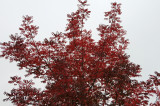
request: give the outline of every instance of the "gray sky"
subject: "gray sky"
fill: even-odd
[[[106,23],[103,19],[104,19],[104,12],[110,10],[110,3],[116,1],[122,3],[122,13],[121,18],[123,27],[127,30],[126,38],[128,38],[130,42],[129,46],[127,51],[130,56],[130,60],[135,63],[141,65],[143,77],[139,80],[143,80],[147,79],[149,74],[153,74],[155,70],[160,72],[160,37],[159,33],[160,29],[160,0],[88,0],[90,5],[89,8],[92,12],[89,19],[86,23],[86,28],[92,30],[93,38],[98,39],[98,37],[96,29],[99,24]],[[34,23],[40,27],[39,34],[36,39],[41,40],[47,37],[47,38],[51,36],[51,32],[64,31],[67,23],[66,19],[67,19],[66,15],[77,9],[77,0],[0,0],[0,42],[2,42],[10,40],[9,37],[10,34],[19,33],[19,27],[21,23],[23,15],[30,15],[34,17]],[[16,63],[9,63],[9,61],[2,58],[0,58],[0,65],[1,69],[0,80],[1,80],[0,87],[0,106],[12,106],[12,104],[8,102],[1,102],[4,97],[3,92],[11,90],[13,86],[9,85],[8,82],[10,76],[19,75],[23,76],[24,72],[16,67]]]

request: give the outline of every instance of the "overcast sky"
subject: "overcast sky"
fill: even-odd
[[[122,14],[121,16],[122,24],[127,33],[126,37],[129,39],[130,43],[127,52],[130,56],[130,60],[135,63],[140,65],[142,69],[142,73],[143,77],[139,80],[146,80],[149,74],[153,74],[155,70],[160,72],[160,37],[159,33],[160,29],[160,0],[88,0],[90,5],[89,8],[92,12],[90,17],[86,24],[86,28],[92,30],[94,39],[99,39],[97,33],[96,29],[99,24],[105,24],[104,17],[104,12],[110,10],[110,3],[116,1],[119,3],[122,3]],[[47,38],[51,36],[51,32],[64,31],[67,22],[66,19],[67,19],[66,15],[77,9],[77,0],[0,0],[0,42],[2,42],[10,40],[9,37],[10,34],[19,33],[18,29],[21,23],[23,15],[29,15],[34,17],[34,23],[40,27],[39,34],[36,39],[41,40],[47,37]],[[1,83],[0,84],[0,106],[12,106],[12,104],[8,102],[2,102],[2,99],[5,98],[2,92],[11,90],[13,86],[9,85],[8,82],[10,76],[19,75],[23,76],[23,70],[19,71],[17,67],[16,68],[16,63],[9,63],[9,61],[2,58],[0,58],[0,72],[1,70],[0,79]]]

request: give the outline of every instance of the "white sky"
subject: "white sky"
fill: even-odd
[[[92,30],[93,37],[98,40],[97,33],[96,29],[99,24],[105,23],[104,18],[104,12],[109,10],[110,6],[110,3],[116,1],[122,3],[122,13],[121,18],[123,27],[127,30],[127,35],[125,36],[129,39],[130,43],[127,51],[130,56],[130,60],[135,63],[141,65],[142,69],[142,73],[143,77],[139,79],[143,80],[147,79],[148,75],[154,73],[154,71],[160,71],[160,37],[159,33],[160,29],[160,0],[88,0],[90,5],[89,8],[92,12],[90,17],[86,24],[86,28]],[[23,15],[30,15],[34,17],[34,23],[40,27],[39,34],[36,39],[41,40],[46,37],[50,37],[52,32],[60,31],[64,31],[67,23],[66,19],[67,19],[66,15],[77,9],[77,0],[0,0],[0,42],[2,42],[10,40],[9,37],[10,34],[19,33],[19,27],[21,23]],[[4,102],[1,100],[5,97],[2,92],[11,90],[13,86],[9,85],[8,82],[10,76],[19,75],[23,75],[23,70],[18,70],[15,63],[9,63],[9,61],[2,58],[0,58],[0,72],[1,70],[0,79],[1,83],[0,84],[0,106],[12,106],[12,104],[8,102]]]

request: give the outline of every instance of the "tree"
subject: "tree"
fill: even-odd
[[[34,105],[35,106],[55,106],[59,105],[66,106],[102,106],[100,105],[115,106],[117,105],[122,106],[138,106],[143,105],[145,106],[149,104],[148,102],[151,96],[156,95],[157,97],[156,102],[149,105],[156,106],[160,106],[160,92],[158,88],[160,84],[160,73],[156,72],[155,71],[155,75],[150,75],[150,78],[146,81],[139,81],[133,78],[141,76],[140,74],[141,70],[140,66],[129,61],[129,55],[127,55],[125,51],[129,42],[124,36],[126,32],[120,24],[120,18],[117,16],[121,14],[120,4],[112,3],[112,8],[109,12],[105,12],[105,18],[108,22],[108,25],[101,24],[97,29],[99,32],[100,40],[96,43],[91,37],[91,31],[86,30],[84,27],[85,22],[90,15],[90,11],[85,7],[88,6],[87,0],[83,2],[79,0],[78,10],[77,11],[67,15],[68,19],[68,22],[65,33],[60,32],[52,33],[52,35],[49,39],[45,38],[44,41],[37,41],[34,39],[38,32],[38,27],[33,24],[33,20],[31,16],[24,16],[21,27],[18,29],[22,32],[20,34],[10,35],[11,41],[1,43],[2,54],[0,56],[10,60],[11,62],[16,60],[17,66],[21,69],[25,69],[27,73],[26,76],[34,75],[34,78],[42,79],[42,83],[46,85],[44,90],[33,87],[34,83],[32,80],[21,80],[21,77],[16,76],[12,77],[9,82],[19,87],[16,89],[12,89],[10,93],[5,92],[5,96],[9,97],[3,100],[6,101],[10,100],[14,104],[20,106]]]

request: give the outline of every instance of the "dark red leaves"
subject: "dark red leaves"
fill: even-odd
[[[27,38],[33,39],[31,38],[33,38],[37,35],[38,31],[38,28],[40,28],[34,25],[32,25],[33,22],[32,17],[27,15],[28,16],[24,16],[23,19],[25,19],[21,22],[23,22],[20,28],[18,29],[20,30],[22,35],[23,35]]]
[[[45,85],[45,89],[41,90],[33,87],[34,83],[30,80],[21,80],[21,78],[17,76],[11,77],[10,83],[19,86],[15,89],[12,89],[10,93],[4,93],[8,98],[4,99],[5,102],[9,100],[14,104],[18,106],[25,106],[29,105],[38,106],[101,106],[107,105],[114,106],[118,105],[121,106],[145,106],[149,104],[148,102],[151,96],[156,95],[157,98],[155,102],[149,105],[154,106],[160,106],[160,91],[158,87],[160,86],[160,73],[156,72],[155,71],[155,75],[150,75],[150,78],[146,81],[138,81],[133,79],[133,77],[139,77],[141,70],[140,66],[133,63],[129,61],[129,55],[126,54],[125,51],[129,42],[124,36],[126,32],[120,24],[120,18],[117,16],[121,14],[120,4],[112,3],[112,8],[110,12],[105,12],[105,17],[108,19],[109,23],[108,25],[101,24],[97,29],[101,38],[98,42],[94,42],[91,31],[84,29],[84,25],[90,14],[89,10],[84,7],[88,6],[87,1],[78,0],[80,3],[77,11],[67,15],[68,19],[68,22],[65,33],[60,32],[52,33],[52,36],[50,38],[46,38],[42,41],[37,41],[33,38],[38,34],[38,27],[33,24],[33,20],[31,16],[24,16],[21,27],[19,28],[21,36],[17,34],[10,36],[11,41],[2,43],[0,43],[2,51],[0,57],[4,57],[12,62],[13,61],[17,61],[17,66],[21,69],[25,69],[27,73],[25,76],[33,75],[35,79],[36,78],[40,78]]]

